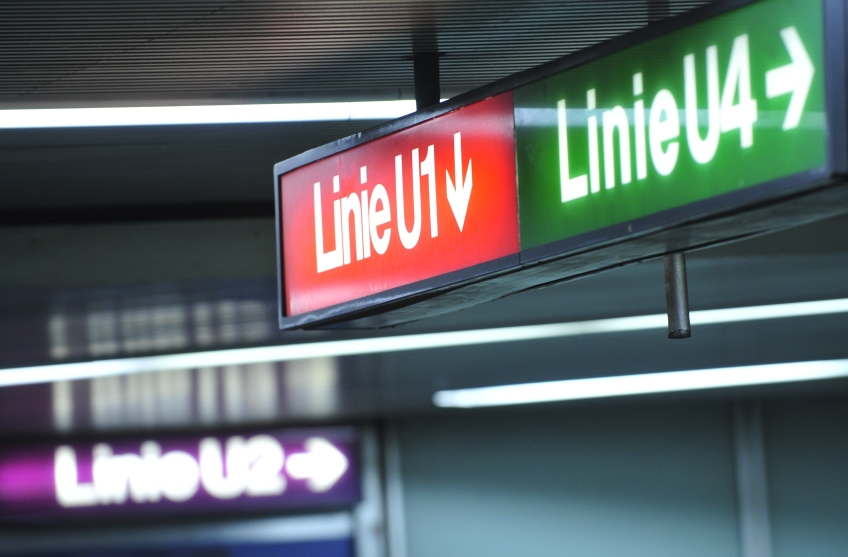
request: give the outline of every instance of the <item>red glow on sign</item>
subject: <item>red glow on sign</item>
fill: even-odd
[[[346,302],[513,254],[519,250],[512,93],[504,93],[291,171],[280,178],[286,315],[292,316]]]

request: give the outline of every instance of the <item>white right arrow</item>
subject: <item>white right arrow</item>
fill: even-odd
[[[287,458],[286,469],[291,478],[297,480],[307,480],[307,487],[314,492],[326,492],[338,481],[348,468],[348,462],[347,457],[325,438],[314,437],[306,440],[304,444],[306,452],[293,454]]]
[[[462,163],[461,134],[458,132],[454,134],[454,145],[455,173],[456,185],[455,187],[449,172],[446,171],[447,181],[447,195],[448,201],[454,215],[460,231],[462,231],[467,211],[473,184],[472,175],[472,161],[469,160],[466,174],[463,178],[462,171]]]
[[[793,25],[780,31],[781,37],[792,61],[790,64],[766,72],[766,95],[769,99],[791,93],[792,95],[782,128],[784,130],[793,129],[799,125],[805,104],[815,72],[815,68],[796,29]]]

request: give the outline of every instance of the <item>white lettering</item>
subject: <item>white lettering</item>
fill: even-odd
[[[361,208],[362,224],[361,228],[363,236],[363,257],[368,259],[371,255],[371,242],[369,218],[369,212],[368,191],[364,189],[361,193]]]
[[[731,52],[730,59],[721,99],[721,131],[725,132],[740,129],[740,143],[742,148],[747,148],[753,145],[753,124],[758,119],[757,102],[751,95],[750,64],[748,34],[735,37]],[[738,91],[738,104],[733,103]]]
[[[647,178],[646,130],[645,117],[645,109],[644,100],[639,99],[634,102],[635,135],[636,169],[637,179],[640,180]],[[633,75],[633,84],[634,96],[638,97],[643,94],[643,77],[641,72]]]
[[[142,442],[140,454],[129,453],[116,455],[108,444],[98,443],[92,451],[92,483],[79,483],[76,455],[72,447],[62,446],[55,450],[54,477],[57,502],[64,507],[74,507],[100,505],[123,505],[130,499],[136,503],[158,502],[163,497],[174,502],[184,502],[195,496],[201,485],[211,495],[219,499],[231,499],[245,494],[251,497],[279,495],[286,490],[286,479],[283,474],[285,457],[282,445],[272,436],[259,434],[245,441],[242,437],[230,437],[226,443],[226,454],[222,453],[221,446],[216,438],[207,438],[200,441],[200,462],[189,453],[177,450],[163,454],[158,443],[152,441]]]
[[[92,470],[93,482],[98,503],[103,504],[123,504],[128,496],[129,473],[136,469],[141,460],[139,456],[131,454],[115,457],[109,444],[97,444],[93,450],[93,466]]]
[[[249,471],[246,491],[249,496],[265,496],[282,494],[286,488],[286,481],[282,473],[285,457],[283,449],[279,442],[271,436],[265,435],[256,435],[248,440],[246,446],[247,459],[249,466]]]
[[[228,439],[226,445],[226,465],[220,442],[214,438],[205,438],[200,443],[200,476],[203,487],[211,495],[220,499],[231,499],[242,495],[247,487],[249,466],[243,438],[236,436]]]
[[[349,467],[348,458],[327,440],[319,437],[315,437],[305,440],[305,452],[293,454],[289,457],[286,467],[288,473],[293,479],[306,480],[307,486],[311,491],[320,493],[328,490],[336,483]]]
[[[413,179],[413,224],[411,229],[407,229],[406,224],[404,197],[402,155],[396,155],[395,162],[396,200],[397,226],[401,244],[407,249],[413,249],[417,244],[420,236],[421,222],[421,206],[420,173],[415,171],[419,167],[418,152],[416,148],[412,153]]]
[[[649,119],[649,140],[651,156],[654,166],[659,174],[666,176],[672,172],[676,164],[679,152],[679,141],[672,141],[668,143],[667,149],[663,148],[663,143],[679,136],[680,130],[678,107],[673,95],[668,89],[662,89],[656,95],[652,103]]]
[[[600,192],[599,148],[598,143],[598,130],[597,117],[594,112],[596,108],[596,92],[594,88],[587,91],[587,108],[589,112],[588,123],[589,159],[589,175],[590,189],[592,193]]]
[[[792,93],[782,127],[783,131],[796,128],[800,123],[804,108],[815,73],[815,67],[795,26],[790,26],[781,30],[780,34],[785,47],[791,59],[791,63],[766,72],[766,97],[770,99]]]
[[[369,213],[370,235],[375,251],[381,255],[385,253],[388,247],[392,231],[390,227],[385,229],[381,236],[379,232],[379,227],[390,222],[391,218],[391,214],[389,200],[387,192],[385,188],[382,184],[377,184],[373,190],[369,205]],[[382,207],[378,209],[378,204]]]
[[[363,258],[369,258],[371,254],[371,245],[369,219],[369,214],[368,191],[364,189],[361,193],[361,208],[362,224],[361,228],[363,237]],[[367,181],[367,168],[363,165],[360,169],[360,182],[363,186]]]
[[[141,460],[136,471],[130,475],[129,483],[130,485],[130,495],[134,502],[140,503],[147,502],[155,502],[160,500],[161,492],[159,484],[160,470],[160,460],[162,452],[159,444],[153,441],[148,441],[141,444]]]
[[[627,184],[631,182],[630,137],[629,124],[626,112],[622,106],[615,106],[614,108],[603,113],[604,172],[605,176],[605,189],[612,189],[615,185],[614,133],[618,130],[619,143],[621,184]]]
[[[464,230],[463,229],[471,194],[473,187],[472,164],[473,160],[469,159],[464,177],[462,171],[462,159],[461,132],[454,133],[454,156],[455,184],[450,175],[449,171],[446,170],[446,193],[447,199],[460,231]]]
[[[342,265],[341,233],[340,210],[338,199],[334,203],[335,250],[324,252],[323,224],[322,219],[321,190],[320,182],[314,183],[314,215],[315,227],[316,249],[317,271],[319,273],[338,267]],[[336,189],[338,182],[338,175],[334,179],[334,189]]]
[[[79,483],[75,450],[68,446],[61,446],[56,449],[54,459],[54,474],[55,490],[58,503],[63,507],[72,507],[91,506],[97,503],[94,485],[90,483]]]
[[[699,129],[699,113],[697,97],[697,85],[695,63],[695,54],[689,54],[684,57],[684,73],[685,103],[687,140],[691,154],[696,162],[703,164],[710,162],[715,154],[719,142],[721,117],[719,109],[719,82],[718,55],[716,46],[710,46],[706,49],[707,87],[707,101],[708,125],[706,139],[701,139]]]
[[[158,478],[162,493],[167,499],[176,502],[181,502],[190,499],[197,493],[200,483],[200,472],[197,461],[188,453],[181,451],[169,451],[159,461]]]
[[[350,195],[341,199],[343,263],[348,265],[351,261],[350,246],[350,216],[353,215],[353,224],[355,240],[356,257],[357,261],[363,259],[362,222],[361,204],[359,198],[356,193],[351,193]]]
[[[565,99],[560,99],[557,106],[558,112],[558,127],[560,178],[561,199],[562,203],[588,195],[588,177],[584,174],[571,178],[570,174],[567,131],[567,112]]]
[[[197,462],[191,455],[182,451],[172,451],[162,455],[160,446],[154,442],[147,442],[142,445],[142,457],[132,453],[113,456],[112,448],[105,444],[98,444],[93,450],[93,483],[99,504],[122,504],[127,501],[128,493],[136,503],[155,502],[160,500],[161,494],[171,501],[180,502],[189,499],[195,495],[199,486],[199,471]]]
[[[427,176],[428,180],[429,194],[429,206],[431,237],[434,238],[438,236],[438,217],[436,191],[435,170],[434,145],[429,145],[426,156],[420,165],[421,176]]]

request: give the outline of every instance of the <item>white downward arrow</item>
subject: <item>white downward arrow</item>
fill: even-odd
[[[792,95],[782,128],[784,130],[793,129],[799,125],[805,104],[815,72],[815,68],[795,27],[784,28],[780,33],[784,44],[792,61],[790,64],[766,72],[766,95],[769,99],[791,93]]]
[[[338,450],[335,446],[325,439],[318,437],[305,440],[306,452],[293,454],[287,458],[286,469],[291,478],[297,480],[307,480],[307,487],[314,492],[324,492],[330,489],[338,481],[348,468],[348,461],[345,455]]]
[[[463,179],[462,172],[461,134],[458,132],[454,134],[454,147],[455,169],[456,185],[455,187],[449,172],[446,171],[447,179],[447,198],[460,230],[462,231],[464,224],[473,184],[472,177],[472,161],[469,160],[465,177]]]

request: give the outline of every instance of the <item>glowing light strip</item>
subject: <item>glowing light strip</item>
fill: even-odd
[[[122,107],[36,109],[14,109],[0,110],[0,129],[86,127],[205,124],[328,121],[395,119],[415,111],[416,105],[413,99],[392,101],[265,104],[178,106]]]
[[[378,353],[536,340],[595,334],[640,331],[667,327],[667,314],[650,315],[564,323],[397,336],[233,349],[166,355],[100,360],[95,361],[0,369],[0,387],[156,371],[286,361],[311,358],[351,356]],[[700,311],[691,312],[690,318],[692,325],[702,325],[842,313],[848,312],[848,298],[828,300]]]
[[[442,391],[436,392],[433,397],[434,404],[439,407],[472,408],[639,395],[783,383],[840,378],[848,377],[848,360],[837,360],[799,362],[668,372],[555,381]]]

